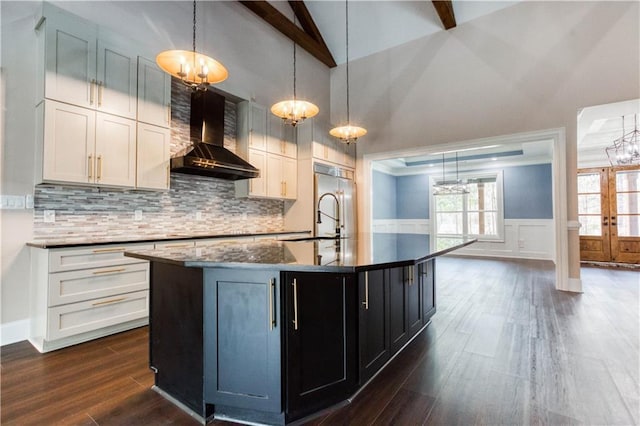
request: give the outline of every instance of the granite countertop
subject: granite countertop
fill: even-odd
[[[244,242],[225,241],[204,247],[186,248],[170,248],[151,250],[126,251],[124,255],[151,261],[175,264],[188,267],[209,267],[255,269],[274,268],[282,270],[347,272],[356,272],[374,269],[412,265],[468,245],[477,240],[466,238],[430,239],[428,235],[410,236],[415,238],[405,239],[406,234],[374,234],[362,233],[349,238],[298,241],[276,240],[267,240]]]
[[[311,231],[306,230],[302,231],[284,231],[241,233],[215,234],[187,234],[171,233],[159,236],[145,235],[130,235],[113,238],[106,236],[102,237],[70,236],[31,241],[26,243],[27,246],[45,249],[78,247],[98,245],[119,244],[126,244],[152,242],[197,239],[234,238],[251,237],[274,236],[296,234],[309,234],[310,236]]]

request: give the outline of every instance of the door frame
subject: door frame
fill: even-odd
[[[582,284],[579,277],[569,277],[569,233],[579,230],[579,224],[577,220],[569,222],[567,210],[567,175],[566,152],[566,134],[565,127],[545,130],[469,140],[465,141],[418,147],[363,155],[356,169],[362,188],[358,205],[363,206],[358,212],[359,222],[364,230],[370,230],[373,224],[372,213],[372,185],[373,161],[409,156],[426,155],[442,151],[452,151],[497,144],[506,145],[545,140],[551,141],[553,145],[552,170],[552,188],[554,223],[554,239],[555,243],[554,256],[556,284],[556,289],[565,291],[582,292]],[[370,245],[370,241],[362,242],[357,242],[365,246]]]

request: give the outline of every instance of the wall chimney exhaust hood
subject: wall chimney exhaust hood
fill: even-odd
[[[171,171],[177,173],[191,174],[232,180],[256,178],[261,172],[243,159],[232,152],[224,148],[224,119],[225,97],[208,89],[207,91],[195,91],[191,93],[191,115],[190,120],[193,149],[183,156],[171,158]]]

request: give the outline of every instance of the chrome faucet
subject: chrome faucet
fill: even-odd
[[[340,218],[340,203],[336,195],[330,192],[328,192],[321,195],[318,200],[317,209],[317,224],[322,224],[322,215],[323,215],[335,221],[336,231],[336,238],[340,238],[341,231]],[[321,202],[325,196],[331,196],[335,200],[337,217],[331,216],[321,211],[320,206]]]

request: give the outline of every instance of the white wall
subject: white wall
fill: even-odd
[[[568,220],[577,220],[576,169],[576,123],[578,110],[583,107],[637,98],[640,92],[639,25],[639,2],[547,2],[525,1],[457,27],[447,32],[441,32],[350,63],[351,122],[366,127],[370,133],[358,141],[358,156],[377,153],[548,129],[565,128],[568,205]],[[332,121],[337,123],[344,120],[344,65],[331,72]],[[569,230],[569,277],[579,278],[579,247],[577,230]],[[364,180],[362,167],[359,167],[359,179]],[[350,34],[357,34],[357,28],[350,28]],[[361,216],[358,223],[366,223],[366,218]],[[363,214],[361,199],[358,211]]]
[[[226,66],[230,75],[228,80],[218,85],[220,89],[245,99],[255,98],[256,102],[267,106],[292,95],[292,42],[237,2],[207,2],[198,2],[198,50],[209,54]],[[4,129],[2,143],[3,156],[1,178],[3,194],[32,194],[34,183],[34,147],[35,53],[34,18],[40,2],[4,1],[0,2],[2,35],[1,62],[6,90],[4,102]],[[52,3],[73,13],[128,36],[144,45],[152,59],[158,51],[171,48],[191,49],[192,3],[183,1],[165,2],[124,2],[76,1]],[[4,330],[22,327],[28,316],[29,253],[24,244],[33,238],[33,210],[1,211],[1,230],[2,266],[0,320]],[[299,97],[307,97],[319,106],[322,114],[328,117],[330,76],[328,68],[299,48],[297,63],[298,69],[297,88]]]

